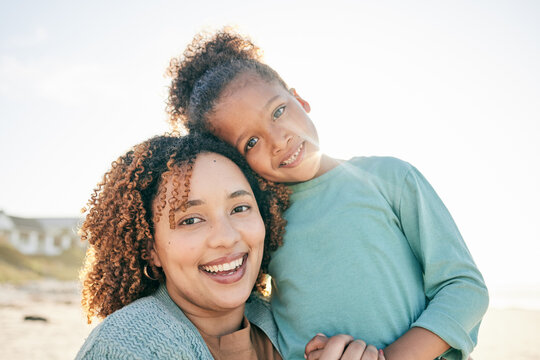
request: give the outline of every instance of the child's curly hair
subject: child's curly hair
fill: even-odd
[[[172,59],[166,73],[172,78],[167,105],[171,125],[176,129],[183,127],[191,131],[210,131],[210,125],[207,120],[226,86],[240,75],[249,72],[268,82],[276,81],[288,90],[287,85],[275,70],[262,62],[262,51],[249,38],[239,35],[228,28],[212,34],[202,32],[197,34],[181,56]]]
[[[198,154],[210,152],[222,155],[230,159],[242,170],[254,193],[266,230],[263,260],[256,288],[260,291],[264,290],[264,281],[271,252],[281,245],[286,222],[281,216],[289,204],[288,199],[289,191],[283,186],[269,182],[257,176],[249,167],[243,158],[235,149],[209,134],[190,134],[182,137],[174,135],[156,136],[136,146],[112,163],[112,168],[107,172],[89,200],[86,217],[80,229],[81,239],[89,242],[85,264],[81,276],[83,281],[82,302],[89,324],[94,317],[103,318],[137,299],[153,292],[164,279],[163,271],[151,264],[150,250],[154,240],[154,225],[160,218],[167,201],[176,209],[187,201],[192,166]],[[174,193],[168,200],[165,189],[167,181],[182,181],[182,179],[172,175],[182,169],[185,193]],[[170,226],[175,228],[174,209],[167,216]],[[143,275],[145,265],[156,281]],[[152,209],[153,203],[157,204],[157,212]]]

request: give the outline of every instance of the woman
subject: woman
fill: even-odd
[[[106,318],[92,332],[77,355],[78,359],[106,358],[221,359],[281,359],[276,347],[277,330],[266,304],[260,297],[250,295],[256,283],[259,291],[264,290],[264,274],[268,261],[268,250],[277,248],[281,240],[285,222],[280,215],[288,204],[288,196],[284,189],[256,178],[235,150],[209,136],[189,135],[185,137],[159,136],[139,144],[115,162],[91,198],[87,215],[81,229],[82,238],[89,241],[85,270],[82,303],[90,322],[93,317]]]
[[[284,188],[256,177],[236,150],[209,135],[188,135],[181,138],[174,136],[158,136],[138,145],[114,162],[89,202],[89,211],[81,228],[82,238],[89,241],[84,276],[82,303],[89,321],[95,317],[105,319],[92,332],[78,353],[77,359],[281,359],[277,346],[277,329],[267,303],[260,294],[265,290],[265,273],[269,260],[269,252],[276,249],[281,243],[285,221],[280,215],[288,206],[288,191]],[[342,334],[328,339],[319,334],[306,346],[308,359],[336,359],[351,356],[360,359],[377,359],[377,354],[369,354],[365,344]]]

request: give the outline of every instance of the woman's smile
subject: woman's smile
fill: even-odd
[[[241,280],[245,273],[248,255],[246,252],[245,254],[241,254],[231,261],[223,262],[221,260],[226,260],[225,258],[219,259],[208,264],[199,266],[201,272],[207,276],[212,280],[222,284],[231,284]]]

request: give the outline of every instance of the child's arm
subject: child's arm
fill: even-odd
[[[404,354],[411,352],[425,354],[426,358],[432,359],[433,351],[438,356],[448,347],[455,349],[448,357],[466,359],[475,346],[479,324],[487,308],[488,302],[488,293],[482,277],[475,264],[449,212],[428,182],[412,165],[403,184],[396,209],[402,229],[423,271],[424,291],[428,302],[426,308],[412,325],[410,330],[388,347],[387,359],[392,359],[392,355],[400,352],[398,358],[405,359]],[[421,359],[421,355],[414,355],[413,359]]]
[[[395,359],[406,360],[433,360],[450,348],[448,344],[433,332],[419,327],[413,327],[393,343],[384,349],[385,356],[389,360]]]

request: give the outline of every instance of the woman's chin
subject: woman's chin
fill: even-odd
[[[216,305],[218,307],[223,310],[233,310],[244,306],[251,293],[252,287],[246,287],[244,288],[232,289],[228,291],[220,292],[213,294],[213,301]]]

